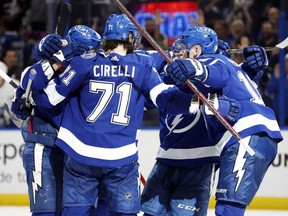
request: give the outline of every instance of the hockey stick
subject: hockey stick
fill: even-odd
[[[64,1],[61,6],[57,20],[57,23],[55,31],[57,33],[64,38],[65,34],[65,30],[71,14],[72,8],[70,2],[66,0],[64,0]],[[37,74],[35,70],[31,70],[29,76],[28,84],[24,94],[23,96],[24,100],[24,104],[22,104],[21,109],[26,109],[31,107],[31,105],[29,101],[29,99],[31,92],[31,88],[34,80]],[[13,114],[10,110],[7,104],[4,104],[4,108],[8,114],[15,125],[19,128],[25,125],[25,120],[20,119]],[[18,86],[4,71],[0,69],[0,76],[11,85],[15,88],[19,87]],[[56,66],[52,65],[54,69],[58,68],[57,64]]]
[[[64,0],[61,6],[57,20],[56,29],[55,28],[55,33],[60,35],[63,39],[65,35],[65,31],[70,18],[71,13],[72,9],[72,7],[70,3],[70,1]]]
[[[21,105],[20,109],[24,110],[27,109],[27,110],[31,109],[31,104],[29,98],[30,97],[32,84],[37,74],[36,70],[35,69],[31,69],[29,74],[29,78],[26,90],[22,97],[24,99],[24,103]]]
[[[146,185],[146,181],[143,175],[142,174],[141,172],[140,175],[140,180],[144,187]]]
[[[15,88],[19,87],[18,86],[12,79],[13,78],[10,78],[1,68],[0,70],[0,76],[7,82]]]
[[[67,25],[69,21],[72,9],[72,7],[69,0],[64,0],[61,6],[57,20],[56,28],[55,29],[55,33],[58,34],[63,38],[64,38]],[[29,76],[29,79],[27,87],[23,98],[25,99],[25,103],[22,108],[30,108],[29,98],[31,91],[32,84],[35,78],[36,74],[37,74],[35,69],[33,73],[31,69]]]
[[[193,83],[186,79],[185,83],[199,98],[211,111],[215,116],[222,124],[238,141],[248,153],[252,156],[255,154],[254,150],[245,142],[244,142],[240,136],[229,123],[215,108],[210,102],[197,88]],[[158,51],[162,57],[166,60],[167,64],[172,62],[172,60],[168,55],[159,45],[152,37],[137,21],[121,2],[118,0],[113,0],[114,2],[124,14],[128,15],[127,16],[131,21],[137,28],[142,35],[146,38],[156,51]]]
[[[287,47],[288,45],[288,37],[281,42],[277,44],[273,47],[263,47],[265,51],[272,51],[278,49],[283,49]],[[228,49],[225,51],[231,54],[235,53],[237,54],[241,54],[243,50],[244,49],[239,48],[241,49]]]

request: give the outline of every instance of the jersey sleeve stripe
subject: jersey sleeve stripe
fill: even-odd
[[[51,105],[52,104],[54,106],[58,104],[65,99],[65,97],[58,93],[56,89],[56,83],[54,81],[50,81],[46,89],[44,89],[44,91],[46,94]]]
[[[158,96],[162,91],[166,90],[171,87],[175,87],[172,85],[167,85],[163,83],[162,83],[158,85],[157,85],[153,88],[150,90],[150,98],[154,104],[155,105],[158,107],[156,103],[156,100]]]

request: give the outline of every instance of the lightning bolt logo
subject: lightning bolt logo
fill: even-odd
[[[247,159],[244,156],[246,152],[246,150],[241,146],[243,145],[239,145],[238,153],[236,158],[233,170],[233,173],[237,172],[236,173],[236,178],[238,178],[237,183],[235,188],[235,192],[237,191],[241,182],[245,172],[244,165]],[[251,137],[247,137],[241,140],[244,142],[249,142],[250,138]]]
[[[170,128],[170,121],[169,115],[166,115],[165,121],[166,127],[169,131],[169,133],[165,136],[167,136],[172,133],[184,133],[192,128],[199,120],[201,116],[201,111],[199,110],[194,114],[189,115],[189,121],[187,126],[187,122],[186,120],[186,125],[184,125],[185,123],[180,126],[178,126],[177,130],[176,128],[183,119],[182,114],[178,115],[177,115],[174,117]],[[185,118],[187,118],[188,117],[187,114]]]
[[[175,117],[172,122],[171,125],[171,126],[170,128],[167,124],[167,120],[168,114],[166,117],[166,125],[169,131],[170,132],[166,135],[168,136],[176,127],[182,120],[183,119],[182,114],[176,116]]]
[[[34,149],[34,166],[35,170],[33,170],[33,177],[34,181],[32,181],[33,200],[34,206],[36,202],[36,192],[38,192],[38,187],[42,187],[42,169],[43,153],[44,145],[36,143]]]

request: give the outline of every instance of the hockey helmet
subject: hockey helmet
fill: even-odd
[[[112,14],[108,19],[106,23],[104,32],[103,37],[104,39],[111,40],[128,41],[129,39],[129,33],[132,33],[133,37],[134,40],[138,42],[140,41],[140,35],[137,28],[135,26],[124,13],[119,15],[117,14]]]
[[[98,49],[101,47],[101,43],[102,39],[100,35],[94,30],[84,25],[77,25],[75,26],[74,26],[69,30],[67,34],[66,39],[68,42],[69,43],[71,42],[82,43],[86,45],[90,48],[94,48]]]
[[[193,26],[195,27],[191,27],[182,33],[180,37],[181,43],[185,44],[186,46],[187,51],[189,52],[192,47],[197,44],[201,46],[203,55],[204,54],[213,53],[215,53],[218,47],[217,36],[216,32],[210,28],[202,26]]]

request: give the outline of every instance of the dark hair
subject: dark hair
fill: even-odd
[[[133,52],[133,44],[127,41],[113,40],[108,40],[104,39],[102,45],[102,49],[103,47],[104,52],[108,52],[107,51],[115,49],[118,45],[123,45],[124,49],[127,49],[127,53],[129,53]]]
[[[3,61],[3,60],[9,51],[16,52],[17,54],[17,50],[15,48],[9,47],[7,48],[3,48],[3,49],[0,54],[0,60]]]

